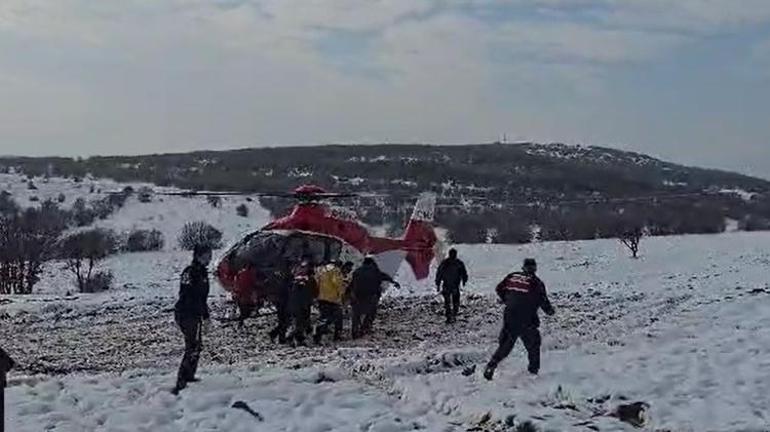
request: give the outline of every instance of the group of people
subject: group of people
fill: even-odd
[[[341,340],[344,314],[343,308],[348,302],[351,306],[351,337],[357,339],[371,331],[383,291],[383,283],[401,286],[389,276],[380,270],[373,258],[367,257],[359,268],[353,271],[354,266],[352,262],[334,262],[314,267],[310,257],[304,257],[291,269],[286,289],[280,291],[276,303],[277,311],[277,325],[270,333],[271,340],[303,346],[306,342],[306,337],[312,334],[315,343],[320,344],[324,336],[332,332],[333,341]],[[320,314],[319,321],[314,330],[311,321],[311,307],[316,301]],[[289,327],[293,327],[292,331],[288,333]]]
[[[291,269],[286,289],[281,290],[277,300],[277,325],[270,333],[271,339],[282,343],[305,344],[307,336],[312,335],[315,343],[320,344],[324,336],[331,332],[334,341],[342,338],[344,310],[345,303],[351,304],[351,335],[354,340],[371,332],[385,283],[401,286],[392,277],[380,270],[373,258],[367,257],[357,270],[351,262],[335,262],[314,266],[310,257],[305,256]],[[500,301],[505,307],[502,329],[499,336],[499,345],[483,372],[486,380],[492,380],[498,364],[510,354],[517,340],[521,338],[528,354],[529,372],[536,375],[540,369],[540,339],[538,309],[549,315],[555,314],[555,310],[549,301],[544,283],[537,276],[537,262],[531,258],[525,260],[521,271],[508,274],[495,288]],[[185,351],[173,393],[177,394],[191,382],[197,382],[196,373],[202,345],[202,325],[210,318],[206,300],[209,292],[208,267],[211,261],[212,251],[203,245],[194,249],[192,262],[181,275],[179,298],[175,306],[175,320],[184,337]],[[447,324],[456,323],[460,304],[460,287],[468,283],[468,274],[465,264],[458,258],[457,251],[452,249],[438,267],[435,282],[438,291],[443,294]],[[320,314],[319,321],[313,330],[311,319],[311,308],[316,301]]]

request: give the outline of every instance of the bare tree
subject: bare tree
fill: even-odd
[[[22,212],[0,216],[0,293],[29,294],[39,279],[43,264],[54,257],[55,248],[58,237],[66,227],[66,216],[53,201],[45,201],[40,208],[29,208]]]
[[[82,292],[94,292],[94,285],[101,285],[107,277],[111,282],[111,274],[103,272],[94,273],[98,263],[116,251],[116,237],[114,233],[108,230],[94,229],[73,234],[63,239],[60,246],[62,257],[66,262],[66,268],[75,276],[78,288]]]
[[[633,258],[638,258],[638,254],[640,246],[644,233],[641,227],[637,227],[622,231],[618,237],[621,243],[623,244],[631,251]]]

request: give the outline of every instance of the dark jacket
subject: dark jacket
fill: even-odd
[[[396,283],[390,276],[381,271],[376,264],[364,264],[353,272],[352,279],[350,286],[350,291],[354,300],[356,299],[380,296],[382,293],[382,282]]]
[[[318,296],[318,287],[314,275],[313,268],[309,266],[305,267],[301,265],[296,265],[292,271],[292,278],[290,288],[290,293],[289,297],[292,304],[297,311],[305,308],[309,308],[312,304],[314,299]]]
[[[186,318],[196,318],[209,319],[209,311],[207,303],[207,299],[209,292],[209,283],[208,272],[206,267],[196,262],[187,267],[182,273],[180,283],[179,298],[175,306],[175,313],[180,316]]]
[[[436,276],[435,282],[438,287],[442,287],[446,290],[451,290],[458,289],[462,283],[464,286],[468,280],[468,276],[465,264],[460,259],[454,258],[447,258],[439,265]]]
[[[547,315],[553,315],[555,311],[548,298],[545,285],[537,276],[526,274],[522,272],[515,272],[506,276],[496,288],[496,292],[506,306],[505,313],[506,325],[522,328],[531,327],[539,327],[540,322],[537,310],[542,309]]]

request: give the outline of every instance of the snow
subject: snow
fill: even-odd
[[[402,431],[419,429],[431,431],[503,430],[502,424],[529,420],[546,430],[636,430],[608,414],[620,404],[640,401],[650,404],[648,430],[767,430],[770,426],[766,411],[770,401],[770,301],[767,272],[770,261],[770,233],[727,233],[723,235],[644,238],[640,259],[632,260],[622,245],[613,240],[509,246],[493,245],[456,245],[471,274],[459,322],[450,330],[443,324],[440,301],[430,280],[416,282],[404,265],[397,278],[404,288],[388,290],[374,337],[300,349],[273,345],[264,335],[275,319],[269,315],[250,320],[242,330],[227,320],[233,310],[221,288],[213,286],[210,302],[215,319],[205,338],[200,383],[193,384],[178,399],[169,393],[181,352],[182,341],[170,311],[177,293],[178,275],[190,257],[172,247],[178,230],[187,219],[203,219],[223,229],[228,242],[266,222],[267,213],[254,204],[248,219],[238,217],[233,209],[242,199],[226,197],[218,210],[199,198],[157,197],[151,204],[132,201],[103,224],[121,230],[138,226],[163,230],[170,245],[165,251],[120,255],[104,262],[116,275],[116,285],[113,291],[92,295],[67,295],[72,283],[56,262],[48,267],[34,296],[0,296],[1,345],[19,360],[20,369],[11,373],[6,397],[8,430],[21,432],[46,430],[163,431]],[[500,367],[493,383],[478,376],[495,345],[501,316],[491,289],[504,275],[517,269],[524,257],[536,257],[558,314],[543,319],[543,363],[540,377],[529,378],[521,345]],[[82,190],[53,178],[50,192],[37,180],[42,193]],[[241,400],[260,415],[262,420],[231,406]],[[12,191],[26,197],[26,182],[19,182]]]
[[[749,192],[742,189],[736,189],[724,189],[720,190],[720,193],[725,194],[733,194],[738,196],[745,201],[751,201],[758,193]]]

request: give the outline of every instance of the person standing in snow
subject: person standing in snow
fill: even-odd
[[[343,315],[342,304],[347,286],[341,267],[341,263],[330,263],[321,267],[316,270],[316,281],[318,285],[318,306],[320,313],[319,323],[316,328],[314,336],[314,344],[320,344],[323,336],[328,332],[330,327],[334,327],[333,340],[336,341],[340,340],[343,324]]]
[[[503,327],[499,337],[499,346],[486,367],[484,377],[488,380],[492,380],[498,364],[510,354],[517,339],[521,338],[527,351],[529,363],[528,370],[532,375],[538,375],[540,367],[540,358],[541,336],[539,330],[540,321],[537,310],[541,309],[550,316],[554,315],[555,311],[548,298],[545,285],[537,276],[537,262],[533,259],[529,258],[524,261],[522,272],[511,273],[496,287],[496,291],[501,301],[505,306]]]
[[[301,261],[292,269],[292,279],[289,297],[291,313],[294,321],[294,329],[289,338],[298,346],[304,346],[306,337],[311,331],[311,308],[314,300],[318,294],[318,287],[314,275],[314,269],[310,257],[303,257]]]
[[[276,325],[269,333],[270,340],[274,342],[278,339],[278,343],[283,344],[287,343],[287,333],[291,320],[290,298],[291,288],[293,282],[290,268],[288,263],[283,263],[279,268],[275,270],[269,282],[269,288],[275,306],[277,311],[276,315],[277,321]]]
[[[382,285],[385,281],[397,287],[401,286],[389,276],[380,270],[373,258],[366,257],[361,266],[353,273],[350,288],[352,312],[352,338],[356,339],[371,332],[372,326],[375,319],[380,299],[383,292]]]
[[[199,245],[194,248],[192,262],[181,274],[179,298],[175,306],[175,320],[184,336],[185,346],[185,352],[178,373],[176,386],[172,392],[177,395],[188,383],[199,381],[195,377],[202,348],[202,330],[203,322],[209,320],[210,315],[207,300],[209,289],[208,266],[211,262],[212,252],[210,247],[203,245]]]
[[[468,280],[468,276],[465,264],[458,258],[457,249],[450,249],[448,257],[439,266],[437,272],[435,281],[437,289],[444,297],[445,305],[446,322],[450,324],[455,322],[459,311],[460,299],[460,285],[466,286]]]

